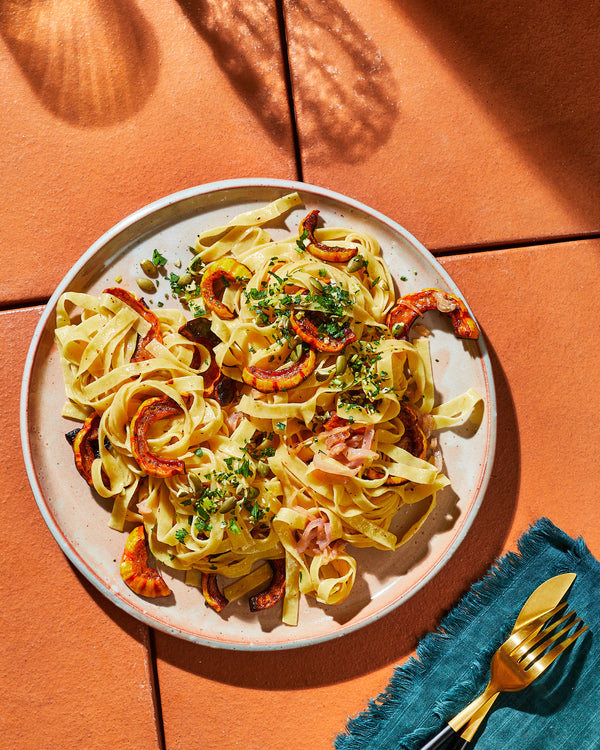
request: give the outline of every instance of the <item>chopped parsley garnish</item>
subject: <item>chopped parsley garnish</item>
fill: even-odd
[[[343,316],[352,311],[353,303],[349,292],[340,286],[331,283],[323,285],[323,291],[312,295],[311,303],[317,308],[332,315]]]
[[[245,478],[251,477],[253,473],[249,460],[246,456],[242,459],[234,457],[226,457],[224,461],[230,473],[238,475]]]
[[[194,508],[197,515],[207,520],[209,519],[211,513],[217,512],[217,505],[214,500],[222,500],[225,494],[224,489],[218,488],[212,489],[205,486],[194,504]]]
[[[188,304],[190,310],[195,318],[201,317],[206,315],[206,310],[204,306],[198,304],[191,300]]]
[[[182,528],[175,530],[175,536],[178,541],[182,543],[183,543],[188,533],[187,529]]]
[[[179,284],[179,282],[181,277],[173,272],[171,272],[168,277],[168,280],[170,284],[171,289],[174,293],[179,295],[184,293],[185,288]]]
[[[207,520],[197,516],[194,523],[197,530],[201,532],[205,532],[209,533],[212,529],[212,524]]]
[[[305,241],[308,237],[308,231],[304,230],[300,236],[296,241],[296,248],[299,253],[304,253],[306,249]]]
[[[379,342],[374,341],[358,344],[359,349],[352,354],[348,360],[348,366],[347,371],[343,379],[340,377],[331,384],[343,391],[339,398],[339,404],[347,409],[360,406],[368,411],[372,411],[376,408],[377,400],[384,394],[390,392],[393,388],[388,382],[389,376],[387,372],[378,370],[378,362],[382,359],[377,350]],[[348,382],[348,375],[352,376],[352,380]]]
[[[322,283],[315,278],[317,283],[314,287],[291,293],[289,288],[298,285],[299,281],[291,276],[283,277],[269,270],[270,281],[266,286],[244,290],[245,301],[256,317],[257,324],[267,326],[277,322],[278,332],[276,336],[277,340],[291,341],[292,333],[289,328],[289,318],[291,314],[300,312],[318,317],[321,326],[325,326],[324,333],[335,338],[342,338],[345,324],[352,313],[354,299],[350,292],[334,282]],[[324,279],[327,275],[327,270],[323,267],[318,273]],[[321,316],[327,319],[322,321]]]
[[[270,270],[268,270],[268,274],[276,280],[279,284],[283,285],[283,279],[277,275],[274,271]]]
[[[160,267],[165,266],[167,262],[167,258],[160,253],[156,248],[153,252],[152,261],[155,266]]]
[[[347,332],[347,326],[342,321],[334,319],[328,319],[328,321],[321,322],[317,327],[318,332],[323,334],[325,336],[336,339],[343,339]]]
[[[250,515],[252,519],[256,522],[260,521],[265,515],[265,511],[259,506],[258,502],[255,501],[253,506],[250,509]]]
[[[259,450],[253,450],[251,454],[254,459],[259,460],[259,459],[271,457],[275,455],[275,449],[273,445],[269,445]]]

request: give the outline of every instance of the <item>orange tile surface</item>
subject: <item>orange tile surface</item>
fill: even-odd
[[[442,261],[469,301],[485,333],[493,363],[498,402],[498,445],[491,481],[482,507],[461,547],[439,574],[404,606],[369,627],[333,643],[282,653],[250,654],[190,646],[157,633],[157,656],[167,748],[185,748],[189,737],[181,716],[209,710],[209,720],[203,723],[203,747],[257,749],[292,746],[304,750],[326,750],[349,716],[358,712],[385,687],[395,665],[409,656],[419,638],[435,627],[440,618],[505,549],[514,549],[516,540],[531,523],[545,515],[570,535],[584,537],[593,553],[600,558],[600,530],[597,524],[597,488],[600,482],[595,443],[585,425],[595,425],[600,408],[600,395],[594,386],[600,366],[600,354],[593,344],[600,322],[600,308],[594,303],[600,293],[600,240],[447,257]]]
[[[600,466],[595,458],[593,429],[600,409],[599,377],[600,357],[596,344],[600,321],[600,311],[596,303],[600,290],[600,240],[590,240],[475,254],[443,259],[443,263],[469,301],[489,340],[498,398],[498,454],[488,495],[496,500],[496,513],[508,532],[506,541],[513,544],[528,520],[547,515],[570,535],[584,537],[593,554],[600,558],[600,530],[597,519]]]
[[[295,163],[274,0],[256,0],[250,9],[235,2],[136,2],[132,0],[49,0],[43,3],[27,3],[5,0],[0,17],[0,113],[3,214],[11,219],[0,223],[0,245],[3,249],[3,273],[0,282],[0,304],[47,298],[70,266],[98,237],[131,212],[163,196],[201,183],[246,176],[296,178]]]
[[[375,4],[354,0],[285,0],[290,60],[305,180],[348,193],[399,221],[431,249],[598,232],[600,225],[598,190],[600,113],[596,93],[598,7],[576,0],[566,9],[561,0],[532,0],[516,9],[488,0],[471,0],[450,4],[426,0],[381,0]]]
[[[545,515],[572,536],[583,535],[593,553],[600,558],[596,495],[600,479],[593,428],[599,412],[597,331],[600,327],[600,211],[596,178],[600,169],[599,114],[595,89],[600,11],[588,3],[533,0],[515,11],[488,0],[469,0],[447,7],[432,0],[258,0],[252,3],[181,0],[47,0],[43,3],[0,0],[0,159],[3,181],[0,296],[4,470],[0,482],[0,507],[7,548],[2,556],[0,748],[176,749],[326,750],[346,723],[385,687],[394,669],[499,554],[511,548],[530,523]],[[440,259],[467,298],[484,331],[492,359],[498,399],[498,445],[489,490],[466,539],[441,572],[401,608],[365,628],[329,644],[272,653],[233,652],[192,645],[142,625],[105,600],[66,560],[44,523],[30,491],[21,454],[17,405],[26,350],[42,308],[26,306],[46,300],[66,271],[94,240],[127,214],[162,196],[203,182],[243,176],[296,178],[295,146],[300,152],[304,179],[351,195],[396,219],[435,252],[457,248]],[[296,145],[284,79],[288,53],[299,141]],[[278,8],[287,24],[287,48],[281,49]],[[538,238],[565,238],[553,244],[531,244]],[[510,249],[484,249],[514,243]]]
[[[0,394],[3,423],[1,438],[3,469],[0,487],[0,520],[5,532],[0,565],[2,585],[2,605],[0,609],[0,668],[3,688],[0,694],[0,748],[26,750],[37,748],[72,748],[129,750],[133,747],[159,749],[161,728],[156,719],[153,685],[153,673],[149,629],[118,610],[89,586],[67,561],[45,525],[30,490],[20,450],[19,413],[20,379],[27,346],[41,313],[41,307],[0,313],[1,332],[0,353],[4,371],[15,375],[3,380]]]

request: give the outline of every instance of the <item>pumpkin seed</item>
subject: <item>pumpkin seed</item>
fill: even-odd
[[[237,498],[231,496],[226,498],[220,506],[219,511],[224,514],[230,512],[236,506],[237,502]]]
[[[393,325],[391,330],[392,336],[396,337],[400,336],[404,330],[405,326],[406,325],[402,322],[398,322]]]
[[[348,272],[352,273],[358,271],[366,265],[364,258],[360,254],[356,254],[358,255],[353,256],[348,263],[347,268]]]
[[[149,294],[153,294],[157,291],[156,286],[152,280],[146,277],[142,277],[137,279],[137,284],[140,289],[145,292]]]
[[[194,493],[198,495],[202,492],[203,488],[202,482],[199,476],[194,473],[189,473],[188,477]]]
[[[318,382],[323,382],[327,380],[332,374],[332,367],[326,368],[316,371],[315,376]]]
[[[292,362],[296,362],[301,357],[303,352],[303,348],[302,344],[298,344],[295,348],[290,355],[290,359]]]
[[[313,277],[310,277],[309,281],[314,290],[318,292],[322,292],[324,288],[324,285],[317,279]]]
[[[246,497],[249,499],[255,499],[257,498],[259,494],[259,490],[258,488],[254,486],[250,486],[247,490]]]
[[[158,270],[155,264],[149,259],[145,259],[140,262],[141,270],[148,276],[154,278],[158,277]]]
[[[191,283],[192,281],[192,274],[187,271],[179,277],[178,284],[179,286],[184,287]]]
[[[269,474],[270,468],[267,462],[263,461],[259,461],[256,468],[256,472],[259,477],[264,478]]]
[[[346,354],[341,354],[336,358],[335,371],[335,375],[340,375],[344,373],[347,369],[348,361]]]

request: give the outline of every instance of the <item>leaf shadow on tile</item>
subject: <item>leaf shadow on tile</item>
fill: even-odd
[[[244,104],[262,124],[268,136],[276,143],[286,143],[292,136],[286,82],[276,4],[274,0],[257,0],[251,3],[242,3],[231,0],[176,0],[196,31],[209,46],[217,64],[224,73]],[[202,106],[200,96],[197,106]]]
[[[590,231],[598,231],[600,224],[599,194],[600,186],[600,110],[597,91],[600,8],[580,0],[565,4],[558,0],[532,0],[512,8],[492,0],[469,0],[451,5],[429,0],[396,0],[399,10],[409,18],[414,27],[436,47],[443,62],[452,68],[512,142],[524,155],[532,170],[543,174],[553,186],[556,195],[590,224]]]
[[[125,120],[141,108],[154,89],[158,75],[158,60],[157,41],[152,29],[132,0],[48,0],[44,2],[0,0],[0,34],[41,105],[64,121],[79,127],[105,127]]]
[[[304,159],[313,161],[357,163],[384,146],[400,113],[398,86],[388,65],[375,41],[371,39],[338,0],[329,0],[325,3],[312,0],[284,0],[290,67],[293,89],[302,93],[293,97],[298,121],[299,140]]]

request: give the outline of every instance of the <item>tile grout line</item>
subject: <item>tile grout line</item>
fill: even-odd
[[[0,313],[5,312],[12,312],[20,310],[32,310],[37,308],[46,306],[50,298],[48,297],[44,297],[40,298],[36,298],[32,300],[19,301],[0,303]]]
[[[472,253],[481,253],[499,250],[509,250],[530,247],[534,247],[600,239],[600,232],[590,232],[557,237],[533,238],[527,241],[523,240],[484,243],[468,246],[470,245],[441,248],[434,251],[429,250],[436,257],[446,257],[452,255],[462,255]]]
[[[287,29],[283,4],[285,0],[275,0],[280,39],[281,52],[284,71],[284,76],[288,102],[288,106],[294,146],[294,152],[298,181],[303,182],[303,169],[297,118],[293,92],[293,86],[287,34]]]
[[[150,667],[152,678],[152,698],[154,706],[155,716],[155,725],[159,746],[159,750],[166,750],[166,740],[164,728],[158,671],[157,665],[155,635],[154,630],[148,626],[149,640],[148,655],[150,663]]]
[[[437,259],[452,256],[491,252],[499,250],[509,250],[577,242],[600,240],[600,232],[595,232],[540,239],[534,239],[474,245],[459,246],[437,249],[433,251],[427,248],[430,253]],[[21,311],[43,307],[49,302],[49,297],[30,300],[0,303],[0,313]],[[299,181],[302,181],[301,172]]]

